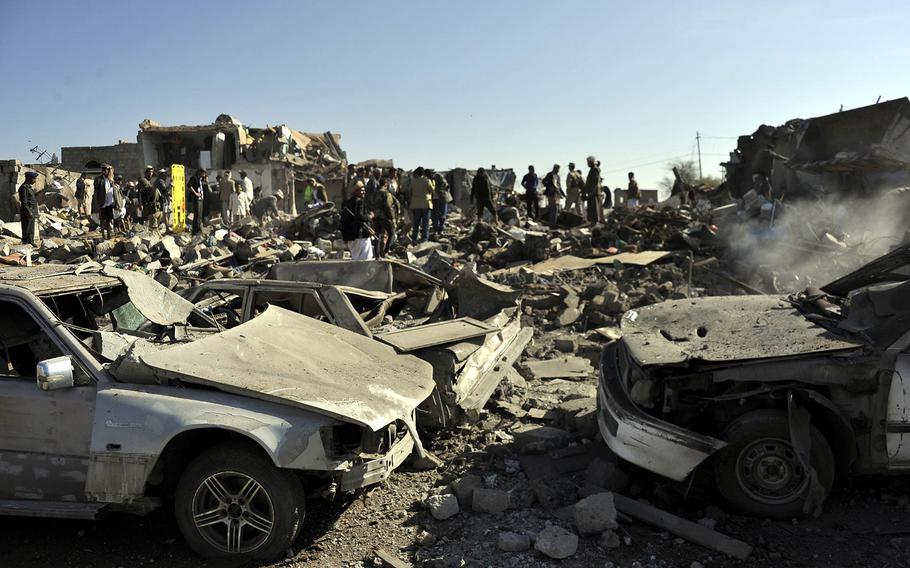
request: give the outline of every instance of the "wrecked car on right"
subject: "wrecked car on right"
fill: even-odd
[[[598,392],[598,423],[606,443],[620,458],[676,481],[690,480],[697,470],[712,475],[721,496],[739,512],[771,518],[786,518],[819,513],[836,480],[852,475],[910,472],[910,244],[905,244],[832,283],[787,297],[759,295],[672,300],[632,310],[622,316],[622,339],[606,346],[601,359]]]

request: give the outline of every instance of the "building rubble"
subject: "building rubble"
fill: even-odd
[[[681,485],[620,460],[604,443],[598,428],[597,377],[605,347],[622,339],[621,319],[628,311],[670,300],[799,292],[866,263],[904,238],[899,234],[885,244],[856,230],[857,224],[836,200],[770,201],[751,189],[743,162],[766,139],[794,145],[791,156],[801,155],[794,132],[801,127],[816,136],[835,119],[759,131],[747,141],[741,138],[726,187],[685,189],[663,202],[632,209],[614,208],[600,224],[563,210],[554,224],[510,218],[503,225],[472,221],[463,193],[457,194],[444,231],[428,243],[410,243],[408,223],[400,226],[389,259],[353,262],[338,229],[338,213],[332,206],[298,215],[293,204],[265,223],[250,217],[228,226],[216,217],[198,235],[162,233],[139,224],[112,239],[101,239],[96,222],[51,199],[40,204],[40,245],[22,245],[17,221],[0,225],[0,263],[11,266],[66,265],[78,273],[88,267],[141,272],[184,297],[224,331],[264,320],[270,306],[301,313],[383,344],[384,349],[417,357],[431,366],[436,391],[417,408],[417,425],[426,454],[412,458],[410,469],[434,471],[415,508],[413,542],[395,554],[380,548],[361,565],[394,565],[403,556],[421,566],[520,565],[554,559],[637,561],[659,547],[688,541],[703,547],[704,564],[726,565],[734,560],[763,563],[780,559],[774,543],[752,538],[746,521],[715,506],[698,476]],[[248,129],[225,115],[207,127],[162,127],[150,121],[140,126],[139,151],[181,152],[171,141],[231,133],[242,152],[236,160],[289,169],[290,175],[275,175],[293,195],[295,176],[319,172],[339,174],[346,159],[332,135],[310,136],[284,128]],[[842,168],[849,161],[854,175],[874,157],[892,167],[895,155],[872,151],[855,155],[815,156],[796,170]],[[134,344],[108,333],[95,347],[117,366],[146,364]],[[881,198],[889,209],[906,210],[907,191],[894,190]],[[902,125],[906,99],[881,110],[896,113]],[[159,371],[169,369],[166,357],[149,356]],[[786,179],[786,172],[775,170],[774,179]]]

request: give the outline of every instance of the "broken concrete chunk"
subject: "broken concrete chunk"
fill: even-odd
[[[498,541],[498,545],[499,549],[508,552],[520,552],[528,550],[530,547],[530,537],[526,534],[521,534],[507,531],[499,532]]]
[[[558,378],[583,378],[593,375],[594,370],[589,361],[579,357],[563,357],[563,358],[540,361],[529,361],[524,363],[524,367],[530,375],[531,378],[539,379]]]
[[[483,486],[482,480],[479,476],[473,475],[467,475],[452,482],[452,489],[462,509],[470,509],[472,506],[474,491]]]
[[[427,498],[424,502],[433,517],[438,520],[445,520],[459,513],[460,510],[457,498],[454,494],[444,494],[442,495],[433,495]]]
[[[562,429],[546,426],[531,424],[523,424],[517,429],[512,431],[515,446],[523,453],[541,453],[565,446],[568,442],[570,437],[568,432]]]
[[[547,556],[554,559],[565,559],[575,554],[578,547],[578,536],[562,528],[555,525],[550,525],[540,532],[535,543],[535,549]]]
[[[475,512],[496,513],[500,513],[506,511],[509,507],[510,501],[510,497],[508,492],[496,489],[478,488],[473,491],[472,508]]]
[[[576,527],[580,535],[592,535],[602,533],[603,531],[617,528],[616,513],[612,493],[604,492],[589,496],[577,502],[574,507],[574,518]]]
[[[578,339],[576,336],[566,335],[558,337],[554,340],[554,347],[558,350],[564,353],[575,353],[578,348]]]

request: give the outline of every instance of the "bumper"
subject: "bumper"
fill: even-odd
[[[399,439],[383,457],[359,463],[343,473],[340,480],[339,487],[342,491],[349,491],[378,483],[387,479],[391,472],[398,468],[411,453],[414,448],[414,439],[409,433]]]
[[[702,462],[712,454],[727,445],[724,441],[702,435],[650,416],[637,407],[629,396],[627,389],[627,363],[619,342],[615,342],[605,347],[601,360],[598,393],[598,425],[603,438],[612,451],[625,460],[638,466],[674,480],[683,480]]]

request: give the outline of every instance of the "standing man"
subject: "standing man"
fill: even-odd
[[[86,189],[87,173],[83,171],[76,183],[75,197],[77,201],[77,214],[88,217],[88,215],[86,204],[86,195],[87,191]]]
[[[389,179],[384,177],[380,179],[375,205],[374,222],[378,246],[377,257],[381,258],[387,255],[394,240],[399,217],[401,210],[401,206],[397,199],[390,191]]]
[[[429,232],[430,216],[433,206],[434,182],[425,176],[425,170],[422,166],[414,170],[410,186],[410,205],[412,213],[412,232],[411,239],[413,243],[429,241]]]
[[[567,193],[566,204],[566,209],[574,212],[584,218],[584,209],[581,202],[581,195],[584,184],[584,180],[580,171],[576,169],[575,162],[567,164],[569,171],[567,175],[566,184]]]
[[[584,187],[584,195],[587,205],[588,222],[599,223],[603,221],[602,212],[602,195],[600,169],[597,161],[594,156],[588,156],[587,160],[588,172]]]
[[[171,226],[172,202],[170,185],[167,182],[168,169],[163,168],[158,171],[158,175],[154,185],[158,192],[160,203],[159,210],[162,214],[163,220],[167,227]]]
[[[528,172],[522,179],[521,184],[525,190],[525,197],[528,219],[539,217],[539,206],[538,195],[539,177],[536,175],[534,165],[528,166]]]
[[[472,180],[471,193],[471,197],[475,204],[478,222],[482,221],[482,216],[484,209],[488,209],[493,217],[494,223],[498,224],[499,220],[497,212],[492,199],[492,190],[489,178],[486,173],[484,168],[480,167]]]
[[[255,197],[253,183],[251,179],[247,175],[245,171],[240,171],[241,181],[241,186],[242,190],[246,195],[248,202],[251,203],[254,201]]]
[[[26,244],[35,245],[37,240],[40,236],[38,230],[36,219],[38,216],[38,210],[37,197],[34,188],[34,183],[38,176],[37,172],[29,171],[25,173],[25,181],[18,189],[20,222],[21,226],[21,236],[22,243]]]
[[[187,188],[189,191],[189,208],[193,215],[192,234],[195,235],[201,233],[203,214],[203,205],[207,188],[206,173],[204,169],[201,168],[196,170],[195,174],[190,179]]]
[[[628,209],[634,209],[639,206],[640,196],[640,192],[638,184],[635,178],[634,172],[629,172],[628,175],[627,204]]]
[[[432,215],[433,233],[440,234],[444,232],[447,213],[448,205],[452,200],[452,196],[450,192],[448,183],[443,175],[430,169],[429,177],[434,181],[433,210]]]
[[[373,258],[373,250],[371,238],[374,235],[370,225],[373,214],[367,210],[364,197],[365,193],[364,184],[360,182],[354,185],[351,197],[343,203],[340,219],[340,229],[342,237],[350,251],[352,260],[369,260]]]
[[[114,187],[115,181],[112,166],[109,164],[102,164],[101,169],[101,174],[94,179],[93,205],[93,209],[98,211],[100,226],[101,226],[102,238],[107,239],[111,238],[111,224],[113,220],[114,197]]]
[[[231,208],[230,207],[231,197],[234,193],[235,182],[232,178],[232,174],[230,170],[224,170],[219,186],[221,205],[221,214],[222,220],[226,227],[230,227],[230,221],[231,217],[230,212]]]
[[[548,203],[547,207],[548,219],[551,224],[556,224],[559,207],[559,199],[567,197],[563,191],[561,185],[561,180],[559,175],[560,165],[554,164],[552,169],[544,176],[543,183]]]
[[[138,201],[137,210],[137,215],[141,222],[146,223],[150,217],[151,212],[149,206],[149,201],[154,193],[151,181],[154,173],[154,169],[151,165],[147,165],[144,170],[143,175],[139,177],[137,184]]]

